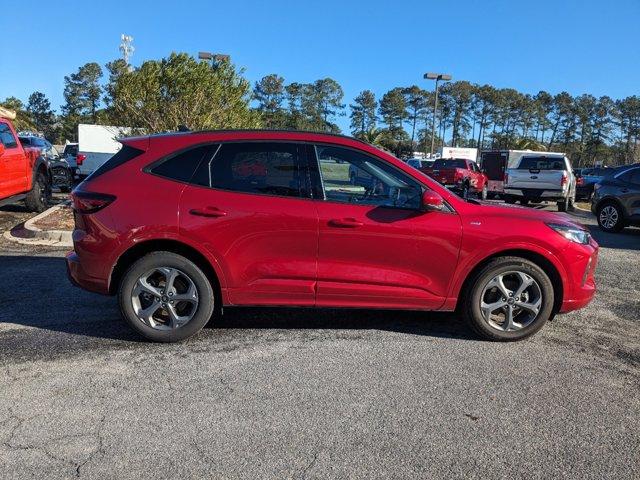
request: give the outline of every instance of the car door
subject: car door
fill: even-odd
[[[635,222],[640,221],[640,168],[633,168],[620,175],[619,179],[621,184],[618,190],[619,198],[625,208],[626,214],[629,218]]]
[[[436,309],[443,304],[457,261],[461,238],[461,223],[457,214],[449,208],[446,212],[426,212],[421,210],[422,186],[417,180],[380,159],[362,151],[339,146],[318,144],[309,147],[310,171],[315,193],[319,220],[317,306],[334,306]],[[349,179],[355,171],[357,178],[366,177],[372,178],[368,185],[352,184]]]
[[[222,282],[231,303],[237,305],[313,305],[315,301],[315,287],[317,268],[318,217],[309,193],[304,146],[292,142],[224,142],[201,163],[192,183],[201,184],[188,186],[183,193],[180,203],[180,232],[198,242],[219,262],[224,278]]]
[[[4,146],[4,152],[0,159],[0,199],[22,193],[26,190],[27,186],[26,169],[26,161],[22,149],[10,127],[6,122],[0,121],[0,140]]]

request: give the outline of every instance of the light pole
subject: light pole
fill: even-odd
[[[435,97],[433,114],[432,125],[432,135],[430,153],[432,157],[434,153],[435,135],[435,129],[437,110],[438,103],[439,81],[450,81],[452,78],[452,76],[448,74],[434,73],[425,73],[423,77],[424,79],[435,80]]]
[[[231,59],[229,55],[221,54],[216,54],[209,52],[201,51],[197,53],[200,60],[208,60],[211,64],[212,68],[217,66],[222,62],[227,62]]]

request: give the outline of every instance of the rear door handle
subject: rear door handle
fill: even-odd
[[[206,207],[204,208],[192,209],[188,212],[192,215],[213,218],[225,217],[228,213],[221,210],[216,207]]]
[[[354,228],[359,227],[365,225],[359,221],[354,218],[341,218],[339,219],[331,219],[329,222],[330,226],[346,228]]]

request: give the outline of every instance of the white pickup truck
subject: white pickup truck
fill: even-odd
[[[558,211],[563,212],[572,209],[575,201],[576,185],[576,179],[574,175],[568,158],[563,154],[536,154],[522,156],[516,167],[507,169],[504,190],[505,201],[510,204],[518,200],[524,205],[531,201],[535,202],[546,201],[557,201]]]

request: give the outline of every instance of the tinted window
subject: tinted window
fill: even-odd
[[[523,157],[517,169],[532,170],[566,170],[565,162],[563,158],[551,158],[542,156],[540,157]]]
[[[384,162],[359,151],[339,147],[317,145],[315,149],[321,176],[325,199],[331,201],[368,205],[404,208],[419,208],[422,190],[419,184]]]
[[[212,145],[204,145],[174,154],[163,161],[151,169],[152,173],[171,179],[182,182],[188,182],[192,179],[193,175],[201,161],[207,153],[211,151]],[[205,184],[208,185],[208,177]]]
[[[208,169],[211,187],[241,192],[285,196],[303,196],[301,185],[304,178],[304,171],[301,167],[299,146],[295,144],[271,142],[248,142],[246,143],[230,143],[221,145],[214,157],[208,163]],[[200,168],[196,178],[202,179],[203,175]]]
[[[17,147],[17,143],[15,138],[12,133],[8,125],[5,123],[0,122],[0,140],[6,148],[13,148]]]
[[[111,170],[144,153],[143,151],[123,144],[123,147],[114,155],[91,174],[85,181],[95,178]]]
[[[440,159],[434,161],[433,167],[434,169],[443,168],[466,168],[466,164],[465,160],[459,159]]]
[[[67,156],[68,155],[76,156],[78,151],[78,146],[76,145],[66,145],[63,152],[63,155]]]
[[[618,177],[622,181],[634,184],[640,185],[640,168],[636,168],[627,171],[622,174]]]

